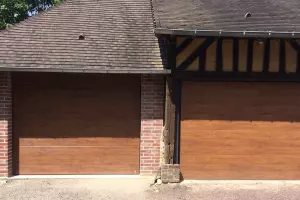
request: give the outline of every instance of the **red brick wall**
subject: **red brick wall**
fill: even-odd
[[[12,127],[11,129],[12,123],[12,108],[11,85],[11,77],[9,72],[0,72],[0,177],[6,177],[11,176],[12,172]]]
[[[150,175],[155,174],[159,170],[160,164],[160,144],[163,128],[163,115],[164,93],[164,77],[161,75],[142,75],[141,80],[141,138],[140,161],[140,175]]]

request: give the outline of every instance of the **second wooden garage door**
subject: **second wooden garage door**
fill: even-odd
[[[139,146],[140,124],[140,76],[124,76],[57,74],[29,73],[15,73],[13,77],[13,105],[14,109],[13,116],[14,151],[15,157],[15,174],[139,174]]]
[[[300,84],[292,83],[207,83],[183,82],[182,101],[181,146],[181,170],[185,179],[283,179],[300,179]]]

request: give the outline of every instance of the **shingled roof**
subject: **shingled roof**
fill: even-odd
[[[267,36],[270,31],[274,33],[278,32],[278,37],[284,34],[289,34],[292,38],[293,33],[300,32],[300,0],[212,0],[153,0],[155,21],[157,30],[161,29],[178,30],[178,34],[182,30],[190,30],[192,35],[194,31],[203,31],[207,33],[211,33],[215,30],[217,34],[224,32],[231,32],[232,34],[236,32],[266,32]]]
[[[9,70],[38,71],[42,70],[51,71],[68,71],[113,72],[160,73],[167,72],[164,68],[164,59],[160,50],[158,40],[154,34],[153,19],[150,0],[66,0],[64,3],[50,10],[28,19],[18,24],[7,30],[0,32],[0,70]]]

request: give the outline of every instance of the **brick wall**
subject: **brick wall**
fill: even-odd
[[[0,177],[6,177],[11,176],[12,172],[12,127],[11,129],[12,123],[12,108],[11,85],[11,77],[9,72],[0,72]]]
[[[162,135],[163,127],[163,115],[164,93],[164,77],[161,75],[142,75],[141,80],[141,132],[140,167],[140,171],[141,175],[149,175],[156,174],[160,167],[160,144]]]

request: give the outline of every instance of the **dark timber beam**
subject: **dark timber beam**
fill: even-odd
[[[176,119],[175,114],[175,104],[173,84],[173,80],[169,75],[165,80],[166,87],[165,90],[165,112],[164,129],[164,133],[163,131],[164,137],[164,154],[165,164],[172,164],[174,163],[175,145],[175,131],[176,127],[175,123]]]
[[[216,67],[216,71],[219,72],[223,71],[223,39],[221,38],[219,38],[217,42],[216,55],[216,60],[217,58],[216,63],[217,63]]]
[[[184,70],[188,68],[197,58],[197,57],[201,55],[201,53],[207,49],[214,41],[214,39],[213,38],[209,38],[203,42],[202,45],[201,45],[184,61],[180,66],[179,65],[177,69],[180,70]]]
[[[171,69],[171,72],[175,70],[176,68],[176,37],[172,36],[169,36],[168,39],[167,52],[168,68]]]
[[[236,37],[233,41],[233,70],[234,72],[238,72],[239,56],[239,41]]]
[[[170,37],[169,39],[168,50],[168,64],[171,69],[172,76],[167,76],[165,80],[165,101],[164,132],[163,130],[164,138],[164,160],[165,164],[174,164],[175,146],[175,134],[176,129],[175,120],[176,120],[175,115],[175,111],[176,107],[175,100],[176,96],[175,95],[174,87],[176,80],[174,74],[174,73],[176,69],[176,37]]]
[[[183,50],[189,46],[193,41],[193,39],[189,37],[186,39],[185,39],[183,43],[179,45],[176,49],[176,55],[180,54]]]
[[[206,51],[204,50],[200,52],[199,59],[199,67],[198,72],[199,72],[201,73],[205,71],[206,65]]]
[[[176,83],[176,97],[175,101],[176,105],[175,110],[175,130],[176,134],[175,139],[175,162],[173,163],[177,164],[180,164],[180,145],[181,127],[181,106],[182,88],[182,84],[181,80],[177,80]]]
[[[250,72],[252,73],[244,72],[213,72],[197,73],[189,71],[183,71],[181,72],[177,72],[175,75],[176,78],[183,81],[185,80],[188,81],[220,81],[231,82],[240,81],[253,82],[251,81],[258,82],[270,82],[274,81],[291,82],[300,82],[300,74],[294,73],[284,74],[280,73],[276,73],[268,72],[270,73],[258,72]]]
[[[252,72],[253,58],[253,41],[254,41],[253,39],[249,39],[248,42],[247,58],[247,71],[248,73]]]

